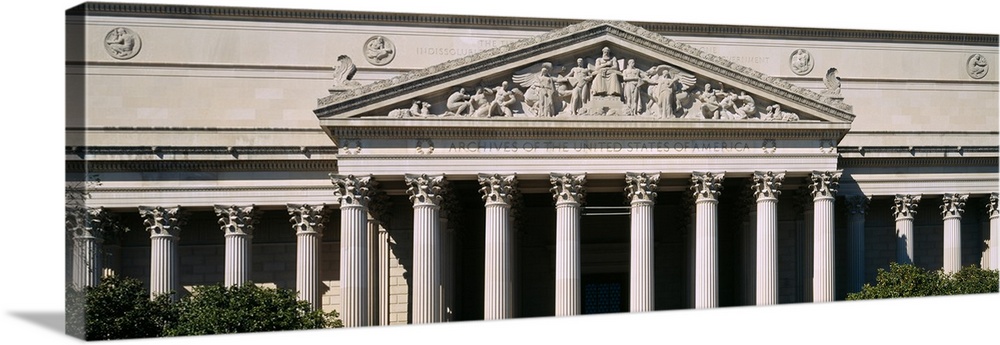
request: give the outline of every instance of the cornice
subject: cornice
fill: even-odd
[[[864,156],[867,154],[879,154],[890,153],[914,155],[922,153],[955,153],[959,154],[996,153],[1000,152],[1000,147],[996,146],[840,146],[837,151],[843,154],[857,154]]]
[[[550,30],[566,26],[581,20],[578,19],[559,19],[432,14],[291,9],[236,7],[87,2],[66,11],[66,16],[116,16],[282,22],[309,23],[332,23],[379,25],[410,25],[483,29],[505,28]],[[760,38],[765,39],[830,40],[868,42],[877,42],[993,46],[998,46],[998,36],[990,34],[915,32],[758,26],[672,23],[632,22],[645,29],[666,35]]]
[[[914,157],[886,158],[882,157],[876,158],[845,158],[841,157],[838,161],[838,167],[843,168],[882,167],[956,167],[960,166],[967,167],[979,166],[996,167],[1000,161],[997,157]]]
[[[224,161],[202,160],[168,161],[145,161],[139,160],[105,161],[66,161],[66,173],[74,173],[85,172],[89,173],[124,172],[233,172],[256,171],[314,171],[329,172],[337,170],[337,160],[304,160],[282,161]]]
[[[75,155],[82,157],[89,155],[155,155],[159,156],[168,155],[231,155],[235,157],[242,155],[304,155],[308,157],[313,154],[324,154],[331,155],[337,153],[337,148],[332,146],[284,146],[276,147],[242,146],[221,147],[217,146],[66,146],[66,155]]]

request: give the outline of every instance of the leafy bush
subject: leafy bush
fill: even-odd
[[[240,286],[224,287],[220,285],[213,285],[196,287],[192,295],[177,304],[179,317],[175,325],[168,330],[166,335],[197,335],[323,328],[328,327],[342,327],[340,320],[336,319],[336,312],[324,313],[318,310],[314,311],[308,303],[298,300],[294,291],[285,289],[263,288],[250,283]]]
[[[907,297],[911,297],[998,292],[998,284],[1000,284],[1000,275],[997,270],[988,270],[973,266],[968,266],[953,274],[949,274],[939,270],[930,271],[911,265],[891,263],[888,271],[879,268],[875,286],[866,284],[860,292],[848,294],[847,300],[856,300]]]
[[[160,295],[152,300],[141,282],[135,279],[111,276],[105,277],[98,286],[86,288],[83,293],[73,288],[68,288],[67,303],[67,332],[80,337],[79,331],[83,331],[85,340],[99,340],[155,337],[161,335],[177,318],[176,310],[167,295]],[[83,311],[78,310],[82,305]]]

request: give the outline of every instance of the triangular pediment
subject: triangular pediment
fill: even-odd
[[[332,91],[331,95],[320,99],[315,113],[325,127],[334,125],[341,119],[387,117],[418,119],[460,118],[488,120],[503,119],[530,120],[534,118],[634,120],[718,121],[725,124],[734,121],[755,121],[763,126],[779,122],[822,122],[849,125],[854,117],[850,106],[833,97],[797,86],[625,22],[615,21],[587,21],[540,35],[363,86]]]

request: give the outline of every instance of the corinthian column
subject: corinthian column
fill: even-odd
[[[998,199],[1000,199],[1000,193],[994,193],[996,192],[990,194],[987,210],[990,221],[990,242],[989,246],[990,258],[990,265],[989,269],[995,270],[1000,269],[1000,207],[998,207]]]
[[[865,217],[870,199],[867,195],[850,195],[845,198],[848,211],[848,242],[849,246],[848,251],[849,279],[849,292],[859,292],[865,281]]]
[[[715,173],[711,172],[693,172],[691,180],[692,184],[691,188],[696,199],[696,206],[695,285],[695,308],[713,308],[718,307],[718,244],[717,211],[718,198],[721,193],[724,176],[724,172]]]
[[[630,202],[631,206],[630,218],[631,222],[630,281],[630,312],[650,311],[654,310],[654,235],[652,210],[657,193],[659,174],[651,174],[627,172],[625,177],[626,187],[626,196]]]
[[[813,171],[811,175],[810,191],[813,198],[814,218],[813,227],[814,231],[813,290],[813,302],[825,302],[834,300],[835,286],[835,249],[834,216],[834,201],[839,179],[842,171],[827,172]]]
[[[250,280],[252,241],[252,232],[257,220],[254,214],[256,206],[215,205],[216,214],[220,218],[218,222],[225,236],[225,271],[224,282],[225,286],[241,285]]]
[[[897,262],[901,264],[913,264],[914,256],[914,234],[913,227],[914,215],[921,199],[921,195],[896,194],[894,200],[894,205],[892,209],[895,217]]]
[[[480,191],[483,195],[486,211],[485,238],[484,302],[484,320],[504,319],[513,317],[513,310],[512,237],[510,219],[510,213],[512,198],[517,182],[515,175],[485,174],[479,174]]]
[[[757,205],[756,246],[756,305],[772,305],[778,303],[778,257],[777,220],[777,203],[785,173],[777,173],[756,171],[753,176],[754,183],[752,186]]]
[[[557,216],[556,243],[556,303],[555,312],[556,316],[576,315],[581,313],[580,251],[579,224],[580,212],[579,208],[585,195],[584,185],[586,181],[585,174],[562,174],[552,173],[549,180],[553,186],[550,190],[553,194],[555,202]]]
[[[942,211],[944,225],[943,252],[943,270],[948,273],[958,272],[961,268],[961,217],[969,194],[957,194],[949,193],[943,195],[943,203],[940,207]]]
[[[437,322],[441,320],[441,310],[440,285],[441,281],[440,224],[440,207],[442,199],[441,191],[446,182],[443,175],[434,176],[406,174],[404,178],[408,188],[407,192],[414,208],[413,235],[413,305],[412,310],[413,324]]]
[[[287,204],[287,209],[291,218],[292,228],[296,231],[297,243],[296,276],[296,287],[299,299],[308,302],[316,311],[322,308],[320,291],[319,272],[320,254],[319,247],[322,236],[327,205]]]
[[[76,288],[81,289],[88,287],[94,287],[98,285],[103,272],[102,263],[102,250],[104,226],[107,218],[107,212],[103,208],[67,207],[66,211],[67,221],[67,228],[71,233],[73,240],[72,274],[73,284]]]
[[[150,235],[151,240],[150,281],[150,296],[154,297],[160,294],[175,292],[179,290],[179,283],[177,271],[178,262],[177,251],[177,243],[183,221],[180,215],[180,207],[165,208],[158,206],[138,206],[139,212],[144,219],[143,223]],[[179,296],[175,293],[170,296],[171,300],[177,300]]]
[[[370,177],[356,177],[352,175],[342,175],[330,174],[332,182],[336,187],[334,192],[339,201],[341,213],[341,257],[340,261],[341,291],[341,316],[346,327],[368,326],[370,322],[368,315],[369,310],[368,259],[368,237],[367,210],[369,195],[374,183]]]

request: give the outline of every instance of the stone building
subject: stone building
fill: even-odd
[[[153,293],[179,291],[182,296],[196,285],[254,283],[293,289],[318,308],[338,310],[348,326],[359,326],[842,300],[894,261],[950,271],[969,264],[997,269],[998,112],[997,35],[783,28],[637,22],[88,3],[67,11],[67,102],[67,182],[88,192],[84,205],[68,205],[67,278],[79,286],[93,285],[106,273],[142,278]]]

